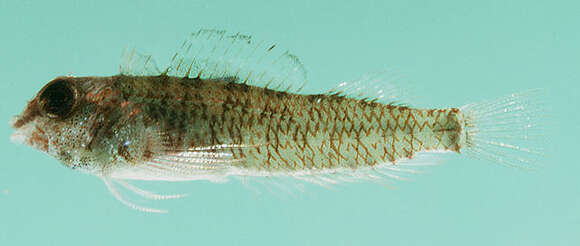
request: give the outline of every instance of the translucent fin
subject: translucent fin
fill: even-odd
[[[233,157],[232,151],[238,151],[249,146],[245,145],[221,144],[220,145],[196,147],[183,150],[170,149],[154,152],[150,160],[133,166],[121,168],[113,170],[110,176],[119,179],[144,180],[171,181],[206,180],[214,182],[223,182],[227,174],[233,163],[243,161],[243,159]]]
[[[234,78],[235,82],[251,85],[262,86],[273,89],[299,91],[306,84],[306,71],[297,57],[279,48],[275,44],[255,41],[248,35],[228,33],[224,31],[202,29],[191,34],[173,57],[169,66],[165,71],[166,75],[181,77],[198,77],[204,79]]]
[[[337,87],[330,90],[329,94],[336,94],[352,98],[378,102],[386,104],[396,104],[407,103],[410,101],[409,94],[408,83],[402,82],[401,76],[395,75],[392,71],[384,70],[378,72],[367,74],[356,80],[345,82],[341,82]]]
[[[185,150],[180,150],[170,149],[154,155],[150,162],[147,164],[169,170],[174,170],[184,173],[201,171],[222,170],[230,167],[232,163],[242,161],[242,159],[234,158],[232,152],[247,147],[246,145],[237,145],[219,144],[221,145],[206,146],[190,148]]]
[[[167,165],[178,166],[184,166],[184,168],[192,169],[197,170],[204,170],[219,169],[224,167],[230,164],[230,163],[240,161],[239,159],[234,159],[231,153],[222,152],[196,151],[188,150],[186,151],[173,153],[169,153],[158,156],[153,157],[152,160],[153,163],[161,164],[166,163]]]
[[[543,152],[543,136],[540,121],[545,117],[543,104],[537,101],[541,96],[541,90],[533,90],[514,94],[492,101],[466,105],[461,108],[463,125],[463,132],[461,136],[460,144],[467,154],[475,158],[483,159],[514,167],[531,168],[536,163]]]
[[[133,49],[128,50],[126,47],[123,52],[121,56],[120,70],[120,74],[124,75],[137,76],[151,76],[160,75],[161,73],[151,55],[144,55],[137,52]]]
[[[269,194],[276,197],[280,199],[296,198],[299,193],[305,192],[304,188],[304,184],[288,177],[278,176],[268,176],[266,177],[238,177],[243,185],[250,191],[255,195],[260,195],[264,193]]]
[[[131,184],[124,180],[115,180],[115,181],[126,189],[144,198],[154,200],[160,200],[177,199],[182,198],[187,196],[187,194],[178,194],[162,195],[158,194],[145,190],[142,189]]]
[[[383,163],[371,168],[360,168],[358,169],[344,168],[328,170],[308,170],[296,171],[292,173],[283,172],[279,173],[265,171],[258,173],[245,174],[243,169],[232,173],[244,178],[245,184],[249,186],[250,182],[261,184],[269,184],[273,183],[280,184],[291,184],[288,190],[292,190],[292,186],[300,187],[299,191],[304,191],[303,186],[298,186],[291,180],[296,180],[314,184],[327,188],[346,183],[353,183],[367,181],[378,183],[387,184],[391,181],[404,181],[412,179],[414,175],[423,173],[427,167],[438,164],[441,160],[434,153],[420,152],[415,155],[413,159],[403,159],[394,164],[392,163]]]
[[[111,178],[129,180],[152,181],[173,181],[171,182],[180,181],[203,180],[208,180],[212,182],[224,182],[226,179],[226,174],[225,169],[219,169],[205,170],[198,168],[191,168],[183,166],[167,165],[164,163],[158,163],[148,162],[146,163],[141,163],[134,166],[127,167],[114,170],[110,173]]]
[[[159,213],[166,213],[169,211],[152,208],[144,207],[143,207],[130,202],[123,197],[119,191],[114,185],[112,181],[107,177],[102,177],[102,179],[110,192],[116,199],[126,206],[131,208],[142,212]]]

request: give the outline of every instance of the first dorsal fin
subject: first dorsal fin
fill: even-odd
[[[297,57],[279,48],[274,44],[254,41],[250,36],[237,33],[233,34],[224,31],[203,29],[191,34],[172,58],[171,62],[164,72],[170,76],[195,78],[210,79],[234,78],[234,82],[265,87],[274,89],[298,91],[306,84],[306,71]]]
[[[135,49],[129,49],[125,48],[121,56],[120,71],[121,75],[140,76],[155,76],[161,74],[161,72],[158,68],[154,60],[150,55],[146,55],[136,52]]]

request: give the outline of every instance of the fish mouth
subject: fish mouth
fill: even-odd
[[[34,119],[36,115],[28,116],[28,117],[20,115],[19,115],[12,117],[9,123],[14,129],[18,129],[23,127],[27,125]]]
[[[18,144],[28,144],[30,145],[29,137],[21,130],[17,129],[15,132],[10,135],[10,139],[13,143]]]
[[[36,126],[36,124],[30,124],[34,122],[32,122],[22,125],[18,125],[14,126],[15,122],[19,122],[20,119],[17,115],[10,120],[11,125],[15,128],[15,131],[11,134],[10,139],[13,143],[18,144],[24,144],[43,151],[48,151],[48,139],[43,131]]]
[[[12,128],[19,128],[17,124],[17,122],[19,122],[21,117],[19,115],[15,115],[17,116],[13,116],[10,120],[9,123]]]
[[[22,114],[12,117],[10,121],[10,124],[13,128],[18,129],[23,127],[27,125],[31,122],[35,120],[41,113],[39,109],[38,110],[38,105],[37,100],[32,100],[34,101],[29,102]]]
[[[23,144],[27,142],[28,138],[24,133],[21,128],[22,128],[22,125],[20,125],[21,117],[17,115],[11,118],[9,122],[10,126],[15,129],[14,133],[11,134],[10,139],[13,143],[19,144]]]

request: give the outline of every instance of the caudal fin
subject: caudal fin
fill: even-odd
[[[529,168],[538,163],[539,158],[543,153],[543,147],[544,141],[540,122],[544,116],[543,104],[539,102],[541,90],[531,90],[520,93],[516,93],[494,100],[485,102],[466,105],[461,108],[463,120],[463,131],[461,135],[461,145],[464,152],[471,157],[487,160],[509,166]]]

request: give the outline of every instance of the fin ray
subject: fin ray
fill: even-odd
[[[102,177],[102,179],[108,189],[115,198],[124,205],[128,207],[142,212],[155,213],[166,213],[169,211],[159,209],[144,207],[137,205],[125,199],[111,181],[108,177]]]
[[[359,78],[351,81],[346,81],[342,82],[337,86],[328,92],[330,94],[334,94],[351,98],[369,101],[375,101],[386,104],[396,104],[407,103],[409,102],[408,93],[409,90],[403,87],[399,81],[401,80],[400,76],[396,76],[391,71],[385,70],[367,74],[366,74]]]
[[[245,145],[235,145],[219,144],[221,145],[205,146],[196,147],[183,150],[168,150],[164,149],[154,152],[150,160],[143,162],[131,167],[117,170],[111,176],[120,179],[172,181],[183,181],[201,179],[207,179],[211,181],[219,182],[225,178],[228,172],[234,163],[244,161],[244,159],[236,158],[230,152],[249,147]]]
[[[203,29],[191,34],[173,57],[170,64],[165,71],[167,75],[179,77],[198,77],[204,79],[217,79],[227,77],[236,78],[237,83],[259,86],[271,86],[298,91],[306,84],[306,71],[300,60],[294,55],[280,49],[275,45],[262,42],[255,42],[251,36],[238,33],[233,34],[217,30]]]
[[[476,158],[488,160],[513,167],[528,169],[534,166],[542,154],[544,139],[542,119],[544,110],[544,105],[536,100],[541,97],[542,91],[537,89],[519,93],[515,93],[496,100],[466,105],[461,108],[465,133],[462,137],[462,144],[468,155]]]
[[[126,47],[123,52],[121,56],[120,70],[120,74],[124,75],[137,76],[155,76],[161,74],[161,72],[158,67],[151,55],[146,55],[139,53],[133,49],[128,50]]]
[[[144,198],[154,200],[160,200],[177,199],[182,198],[187,196],[187,194],[174,194],[164,195],[158,194],[145,190],[142,189],[134,185],[133,185],[126,181],[121,179],[114,180],[124,188]]]

